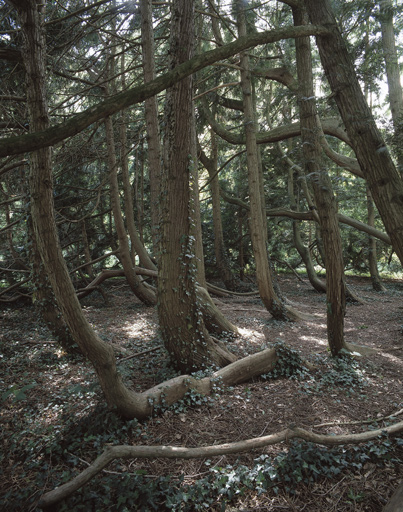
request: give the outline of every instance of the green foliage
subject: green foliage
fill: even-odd
[[[27,398],[26,391],[27,391],[33,388],[38,384],[34,383],[30,383],[32,384],[27,384],[20,388],[15,385],[14,385],[1,395],[0,403],[4,402],[5,401],[11,396],[14,400],[19,401],[24,400]]]
[[[297,351],[285,345],[281,340],[277,340],[274,344],[278,360],[272,371],[262,375],[262,378],[267,379],[275,379],[283,377],[288,378],[304,378],[308,369],[305,367],[301,358]]]
[[[363,389],[368,385],[369,377],[368,373],[371,369],[370,363],[364,363],[355,358],[348,352],[343,352],[337,357],[331,357],[326,359],[322,359],[321,363],[325,364],[325,368],[314,374],[309,375],[301,384],[301,388],[308,393],[317,393],[326,392],[330,389],[344,389],[348,395],[356,393],[362,393]]]

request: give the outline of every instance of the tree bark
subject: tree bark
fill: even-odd
[[[379,211],[396,253],[403,264],[403,182],[398,173],[383,139],[376,125],[362,91],[350,56],[345,43],[337,25],[329,0],[303,0],[312,23],[322,23],[328,27],[330,33],[316,37],[322,63],[336,102],[358,161],[367,181],[375,203]]]
[[[256,123],[252,93],[252,87],[249,57],[243,52],[240,57],[241,79],[245,132],[250,210],[250,231],[256,270],[256,276],[260,297],[266,308],[275,319],[282,320],[287,320],[291,319],[283,302],[274,289],[273,281],[267,253],[267,233],[266,218],[263,214],[264,208],[262,201],[262,186],[259,165],[258,151],[256,137]],[[247,30],[244,6],[242,0],[236,1],[238,32],[240,37],[246,36]]]
[[[147,133],[148,164],[150,183],[150,201],[151,223],[151,231],[154,255],[158,254],[158,226],[160,215],[159,208],[161,170],[161,162],[160,139],[158,116],[158,105],[157,96],[155,95],[145,100],[144,104]],[[152,17],[152,0],[140,0],[141,27],[142,57],[143,64],[144,82],[149,83],[156,78],[154,54],[155,56],[155,50]]]
[[[160,236],[162,249],[159,260],[158,299],[158,311],[161,330],[165,345],[176,367],[183,372],[198,370],[213,365],[223,366],[235,360],[235,356],[215,343],[209,335],[203,321],[202,314],[197,300],[196,281],[195,240],[192,234],[194,215],[192,210],[190,185],[191,165],[193,108],[192,93],[192,77],[187,77],[168,90],[165,105],[165,117],[170,122],[165,123],[164,160],[162,182]],[[172,68],[191,58],[194,41],[194,6],[191,0],[175,0],[172,5],[171,48]]]

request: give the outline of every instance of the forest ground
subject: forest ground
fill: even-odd
[[[254,352],[280,340],[315,365],[315,369],[290,378],[260,379],[228,389],[222,389],[211,399],[191,396],[146,422],[123,422],[107,411],[92,368],[80,357],[66,356],[39,323],[32,307],[20,305],[4,306],[0,311],[0,389],[2,396],[0,419],[1,428],[0,495],[6,510],[33,511],[41,494],[75,475],[93,461],[106,444],[130,444],[203,446],[244,440],[277,432],[292,424],[319,433],[335,434],[359,432],[384,426],[403,418],[403,281],[386,280],[387,292],[374,292],[368,278],[348,277],[349,286],[364,300],[362,305],[348,304],[345,325],[346,341],[378,349],[376,353],[339,364],[329,357],[326,334],[325,296],[314,291],[306,280],[300,281],[293,274],[280,277],[281,290],[298,310],[312,315],[312,320],[293,323],[273,321],[256,296],[216,298],[221,311],[240,329],[240,335],[229,342],[231,350],[241,355]],[[200,510],[220,510],[223,503],[228,502],[226,510],[237,511],[381,511],[402,477],[403,439],[402,435],[393,440],[385,439],[356,448],[344,447],[333,451],[303,443],[284,443],[249,453],[202,460],[137,459],[116,462],[79,492],[62,510],[153,510],[153,499],[156,509],[193,510],[190,500],[199,500]],[[167,359],[158,330],[156,309],[143,306],[133,296],[122,280],[105,285],[106,298],[95,292],[82,302],[86,316],[102,338],[114,345],[125,380],[134,390],[143,391],[175,375]],[[273,477],[273,485],[264,484],[252,470],[259,464]],[[166,487],[156,483],[168,475],[180,478]],[[142,478],[131,487],[124,478],[127,473]],[[142,495],[125,504],[121,495],[138,492]],[[178,494],[168,503],[172,489],[181,485],[188,490]],[[213,492],[209,486],[212,481],[220,481]],[[238,467],[249,467],[241,478]],[[264,493],[256,490],[265,485],[269,488]],[[13,394],[3,394],[13,386]]]

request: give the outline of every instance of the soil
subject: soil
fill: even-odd
[[[293,425],[324,434],[354,433],[396,422],[403,419],[403,281],[385,280],[386,292],[374,292],[368,278],[348,277],[349,286],[362,300],[361,304],[348,303],[345,321],[346,342],[373,348],[375,352],[363,357],[356,356],[355,374],[344,382],[329,371],[331,366],[327,342],[325,296],[314,291],[308,281],[289,275],[280,278],[280,289],[296,309],[311,316],[310,320],[288,323],[273,321],[257,296],[235,296],[214,298],[220,309],[240,329],[240,336],[228,341],[230,349],[241,356],[258,351],[280,340],[315,366],[302,379],[257,379],[252,382],[221,391],[218,397],[195,406],[174,407],[146,422],[141,443],[150,445],[203,446],[244,440],[277,432]],[[125,380],[134,390],[145,390],[173,376],[159,334],[156,308],[146,308],[136,300],[121,280],[107,286],[104,296],[93,293],[82,302],[87,318],[101,336],[115,347]],[[18,346],[19,355],[31,361],[24,368],[24,379],[36,378],[37,388],[27,391],[27,398],[20,403],[7,399],[3,404],[0,419],[5,437],[12,434],[16,419],[28,407],[35,405],[38,414],[35,420],[46,422],[50,428],[58,423],[57,414],[45,405],[53,403],[65,384],[85,384],[95,378],[90,367],[83,361],[72,364],[67,361],[55,369],[54,365],[43,366],[43,362],[53,354],[64,357],[56,343],[38,323],[33,307],[12,306],[0,310],[0,347],[9,346],[9,352],[3,350],[2,363],[6,365],[14,346]],[[402,466],[395,462],[376,463],[369,462],[353,472],[349,469],[332,479],[320,478],[315,483],[301,483],[290,493],[281,488],[276,492],[259,493],[251,488],[232,501],[226,510],[253,511],[382,511],[402,477]],[[255,459],[264,453],[273,456],[287,449],[287,442],[260,451],[206,460],[173,461],[166,459],[125,461],[119,470],[134,471],[143,470],[150,478],[160,475],[182,475],[186,483],[192,483],[208,473],[212,466],[223,467],[240,464],[252,467]],[[4,456],[1,463],[0,494],[10,487],[24,485],[23,464],[12,465]],[[71,407],[79,418],[90,413],[104,398],[96,394],[93,401],[72,399]],[[0,385],[5,389],[16,383],[17,370],[10,368],[1,377]],[[81,469],[93,460],[90,455],[83,462]],[[402,448],[395,455],[403,460]],[[207,510],[220,510],[218,505]]]

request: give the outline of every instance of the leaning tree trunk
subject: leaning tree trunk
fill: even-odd
[[[194,371],[213,365],[223,366],[233,361],[236,357],[214,342],[205,327],[197,299],[196,280],[195,242],[192,232],[193,216],[191,198],[191,161],[193,109],[192,92],[192,77],[188,77],[168,90],[165,105],[165,117],[170,121],[165,124],[164,159],[162,182],[164,192],[161,197],[161,214],[160,231],[162,248],[159,260],[158,299],[158,311],[161,330],[165,345],[176,367],[182,371]],[[172,5],[171,46],[171,66],[173,67],[191,58],[193,43],[194,9],[193,0],[175,0]]]
[[[318,210],[325,255],[326,269],[327,319],[327,331],[329,347],[333,355],[338,355],[341,350],[347,348],[344,341],[344,319],[346,306],[345,295],[344,265],[343,261],[341,237],[338,223],[337,210],[337,203],[332,190],[331,181],[323,165],[322,158],[322,149],[320,141],[321,129],[318,122],[313,85],[312,64],[310,41],[308,37],[296,39],[296,56],[299,87],[298,99],[300,113],[301,133],[303,152],[307,173],[312,179],[316,205]],[[294,25],[305,25],[305,15],[301,8],[293,8]]]
[[[156,305],[156,297],[153,290],[146,287],[134,270],[134,263],[132,260],[127,234],[120,203],[120,197],[118,179],[118,167],[113,122],[111,117],[107,116],[104,121],[107,150],[107,161],[109,170],[111,207],[115,227],[118,238],[119,248],[118,255],[125,273],[126,279],[131,289],[138,299],[147,305]],[[113,80],[115,65],[115,46],[112,44],[112,50],[107,61],[107,74],[111,79],[112,91],[116,88]],[[110,87],[109,83],[104,86],[105,94],[108,95]],[[128,178],[128,169],[126,169],[126,182]],[[130,219],[134,213],[129,212]],[[111,37],[114,38],[114,29]],[[135,226],[133,220],[132,228]],[[129,198],[126,196],[126,203]],[[132,232],[132,235],[138,234]]]
[[[331,8],[330,0],[304,0],[311,22],[326,26],[330,32],[326,35],[315,37],[318,45],[321,61],[352,145],[374,200],[390,238],[393,248],[403,264],[403,182],[397,171],[387,147],[378,129],[360,86],[353,64]]]
[[[66,352],[71,353],[76,353],[80,351],[77,344],[76,344],[56,302],[55,297],[41,258],[37,245],[33,230],[32,218],[29,216],[27,221],[28,231],[28,235],[31,240],[29,253],[32,270],[32,278],[35,289],[32,300],[35,308],[40,317],[57,341]]]
[[[125,273],[126,280],[134,294],[146,305],[156,305],[156,300],[155,293],[144,285],[134,270],[134,266],[131,257],[126,230],[123,219],[120,203],[120,199],[117,174],[117,163],[114,140],[112,119],[107,117],[104,122],[105,126],[106,137],[108,152],[108,161],[110,181],[110,193],[113,217],[119,243],[119,258]]]

